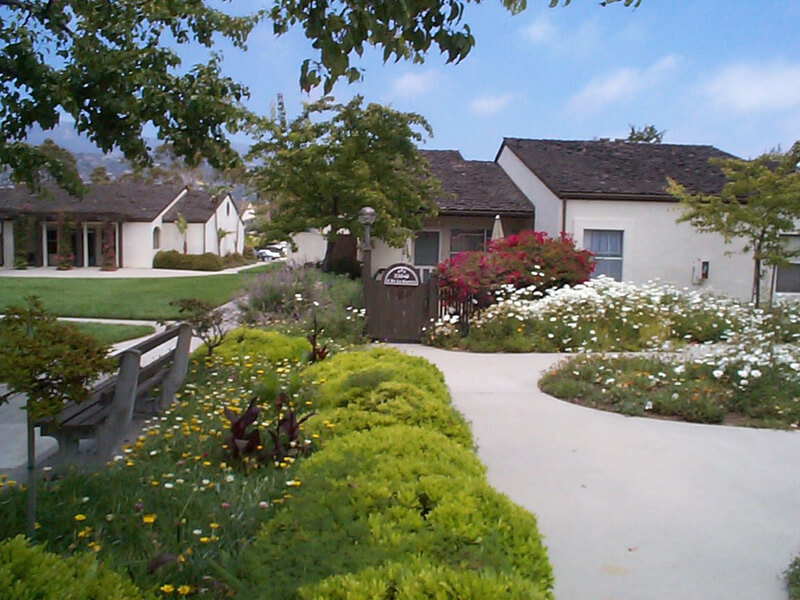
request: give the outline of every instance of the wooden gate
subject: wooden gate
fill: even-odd
[[[400,342],[419,342],[422,336],[422,330],[432,319],[438,317],[438,291],[434,279],[422,283],[418,271],[409,265],[393,265],[386,272],[382,280],[369,280],[365,282],[365,298],[367,313],[366,331],[370,338],[383,341]]]

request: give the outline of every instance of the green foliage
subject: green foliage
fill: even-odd
[[[413,427],[395,426],[340,437],[328,443],[325,448],[303,463],[296,478],[300,482],[290,502],[264,527],[255,544],[242,556],[245,569],[262,574],[271,584],[258,589],[262,598],[288,598],[305,585],[312,585],[333,575],[357,572],[365,568],[420,559],[431,564],[464,571],[507,573],[529,580],[542,597],[549,598],[552,575],[534,517],[491,488],[484,480],[484,469],[473,453],[433,431]]]
[[[171,306],[178,308],[179,318],[192,326],[193,335],[201,339],[209,356],[213,354],[214,349],[223,342],[225,335],[223,327],[224,315],[220,309],[216,309],[213,304],[197,298],[182,298],[170,302]]]
[[[38,298],[29,296],[26,307],[13,306],[6,309],[5,315],[0,321],[0,347],[4,348],[0,356],[0,380],[8,387],[8,392],[0,397],[2,403],[13,394],[25,394],[28,398],[26,407],[32,420],[57,414],[66,402],[80,402],[88,398],[90,385],[100,373],[112,371],[115,363],[106,357],[107,349],[93,338],[80,332],[74,325],[60,321],[45,312]]]
[[[794,559],[788,568],[785,575],[790,600],[800,600],[800,557]]]
[[[302,375],[302,380],[308,384],[316,384],[315,403],[320,409],[342,407],[370,396],[378,386],[385,382],[406,383],[414,386],[434,399],[447,404],[449,397],[441,372],[430,363],[419,357],[413,357],[392,348],[379,348],[338,354],[327,360],[310,366]]]
[[[248,174],[251,184],[261,196],[270,198],[270,221],[259,228],[266,239],[285,239],[292,234],[312,229],[326,231],[330,241],[344,228],[357,237],[363,237],[363,226],[358,220],[358,211],[369,204],[377,211],[378,217],[371,232],[391,246],[401,247],[412,232],[420,229],[424,219],[436,213],[435,197],[438,187],[416,146],[425,133],[432,135],[429,125],[421,115],[400,112],[377,104],[363,105],[363,97],[357,96],[346,104],[335,104],[327,97],[306,106],[300,116],[288,123],[281,99],[277,118],[260,120],[251,133],[256,139],[247,157],[254,165]]]
[[[630,130],[627,139],[628,142],[641,143],[654,143],[658,144],[662,142],[664,136],[667,131],[658,131],[654,125],[646,125],[638,129],[633,125],[629,125]]]
[[[229,332],[222,343],[218,346],[216,353],[221,359],[230,361],[247,369],[246,364],[253,364],[265,360],[274,364],[287,360],[296,362],[304,359],[310,350],[310,344],[306,339],[288,336],[277,332],[240,327]]]
[[[364,569],[358,572],[332,576],[312,585],[304,586],[298,590],[298,597],[302,600],[417,600],[423,598],[434,598],[438,600],[536,600],[548,597],[539,584],[512,573],[496,573],[485,571],[458,570],[441,565],[432,565],[416,560],[406,562],[390,563],[380,567]]]
[[[17,600],[141,600],[146,596],[124,577],[97,563],[94,556],[86,552],[66,558],[45,551],[43,546],[30,546],[22,535],[0,542],[0,597]]]
[[[157,252],[153,260],[153,268],[206,271],[219,271],[224,268],[223,259],[219,256],[210,252],[198,255],[196,254],[182,254],[174,250],[162,251]]]
[[[422,427],[441,432],[449,438],[467,448],[471,448],[473,444],[470,430],[463,418],[450,404],[410,383],[387,380],[357,396],[345,406],[321,410],[308,424],[308,431],[326,437],[349,435],[354,432],[370,430],[400,424]],[[326,384],[322,383],[317,389],[324,388]]]
[[[800,173],[796,170],[800,159],[800,141],[786,154],[770,153],[750,161],[735,159],[711,160],[712,164],[720,168],[728,180],[719,195],[692,194],[674,181],[670,180],[669,192],[680,201],[683,212],[678,222],[687,222],[702,232],[713,232],[722,235],[726,243],[742,243],[741,251],[752,254],[754,262],[753,297],[757,307],[760,303],[762,264],[773,266],[784,264],[791,258],[800,255],[800,248],[790,248],[785,244],[784,233],[794,231],[796,222],[800,217]]]

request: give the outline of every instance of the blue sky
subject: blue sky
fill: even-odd
[[[644,0],[638,9],[626,8],[620,4],[602,8],[597,1],[575,0],[567,7],[548,8],[548,0],[530,0],[527,10],[513,17],[495,0],[468,6],[465,17],[478,43],[463,63],[447,66],[438,54],[431,54],[422,66],[409,63],[385,64],[372,52],[357,64],[364,68],[364,81],[354,84],[338,83],[332,93],[342,102],[359,93],[369,101],[390,104],[398,110],[418,112],[427,118],[435,131],[424,147],[457,149],[470,159],[493,159],[503,137],[581,139],[626,137],[629,124],[652,124],[666,132],[664,142],[711,144],[747,159],[779,145],[787,148],[800,137],[800,3],[793,0]],[[313,53],[298,31],[276,39],[266,26],[255,32],[245,53],[224,49],[226,70],[251,88],[251,107],[265,113],[278,92],[284,93],[290,112],[296,112],[307,95],[300,93],[297,82],[301,60]]]

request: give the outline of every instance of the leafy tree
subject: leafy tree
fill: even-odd
[[[34,427],[39,419],[58,415],[66,402],[80,403],[89,397],[90,385],[100,373],[112,371],[114,362],[107,358],[107,348],[93,338],[82,333],[72,324],[60,322],[53,316],[45,312],[39,299],[35,297],[28,297],[26,306],[13,306],[5,309],[5,315],[0,321],[0,380],[8,390],[0,394],[0,404],[7,402],[13,395],[22,394],[26,396],[28,443],[28,532],[30,537],[34,536],[35,510],[35,442]]]
[[[358,221],[358,211],[367,204],[376,210],[378,217],[371,232],[390,245],[401,247],[410,234],[420,228],[425,217],[435,214],[434,198],[439,186],[415,144],[432,131],[423,117],[412,113],[404,113],[376,104],[363,105],[363,99],[358,96],[346,104],[335,104],[327,97],[315,103],[306,105],[301,115],[291,122],[287,121],[280,97],[276,118],[261,120],[254,134],[257,139],[248,156],[254,166],[250,171],[250,183],[260,195],[270,199],[270,221],[259,228],[266,239],[287,239],[291,234],[315,228],[325,233],[329,242],[326,263],[330,259],[337,234],[344,229],[360,237],[364,228]]]
[[[678,222],[688,222],[700,231],[721,234],[727,243],[744,241],[742,252],[752,252],[754,262],[752,296],[755,305],[760,306],[762,267],[766,265],[774,268],[799,255],[800,251],[786,247],[783,234],[796,230],[796,223],[800,216],[800,175],[796,169],[800,160],[800,141],[788,153],[772,152],[750,161],[735,159],[712,159],[711,163],[720,167],[728,180],[719,195],[692,194],[671,179],[667,190],[680,201],[683,213]]]
[[[90,181],[93,185],[99,185],[111,182],[111,177],[107,170],[105,166],[99,165],[94,167],[89,175]]]
[[[196,298],[182,298],[170,302],[170,306],[178,308],[180,318],[191,325],[195,336],[202,340],[205,345],[208,357],[212,355],[215,348],[222,344],[226,333],[225,328],[225,315],[223,310],[204,300]]]
[[[221,74],[221,55],[212,53],[208,61],[185,67],[177,50],[192,44],[211,50],[220,38],[229,40],[236,47],[244,49],[248,35],[261,19],[270,18],[275,33],[282,34],[294,26],[302,29],[317,56],[302,62],[299,85],[307,90],[323,82],[326,94],[340,77],[353,82],[361,77],[361,71],[351,64],[351,58],[362,55],[366,45],[382,49],[384,59],[422,61],[433,46],[446,55],[448,63],[464,60],[475,42],[468,25],[462,22],[466,0],[423,0],[407,4],[393,0],[360,0],[324,2],[273,0],[272,6],[244,16],[231,16],[210,0],[0,0],[0,166],[7,167],[14,181],[27,183],[32,189],[40,189],[40,170],[47,170],[61,186],[79,195],[80,183],[42,150],[24,142],[29,131],[36,124],[46,131],[58,124],[64,114],[74,121],[76,129],[107,153],[116,147],[138,168],[152,164],[141,131],[151,123],[159,139],[172,144],[175,152],[192,166],[205,157],[214,168],[227,168],[240,162],[237,153],[231,148],[227,134],[238,130],[247,114],[240,103],[249,96],[246,88]],[[527,0],[500,0],[514,14],[524,9]],[[637,6],[641,0],[607,0],[600,4],[621,3]]]
[[[638,129],[633,125],[629,125],[630,130],[627,139],[628,142],[643,143],[661,143],[666,132],[667,131],[658,131],[654,125],[646,125]]]

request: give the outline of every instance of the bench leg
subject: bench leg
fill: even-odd
[[[120,357],[120,367],[114,394],[106,421],[98,428],[95,461],[103,463],[110,459],[115,446],[127,430],[131,422],[135,403],[140,365],[141,352],[132,349],[122,353]]]
[[[175,395],[182,385],[185,378],[188,367],[189,354],[192,335],[192,329],[189,324],[183,323],[180,328],[172,365],[169,371],[162,381],[162,392],[160,402],[159,409],[163,410],[171,405],[174,400]]]
[[[55,436],[58,442],[58,450],[54,456],[53,461],[59,467],[65,467],[71,464],[74,464],[79,461],[79,447],[80,439],[67,434],[56,434]]]

